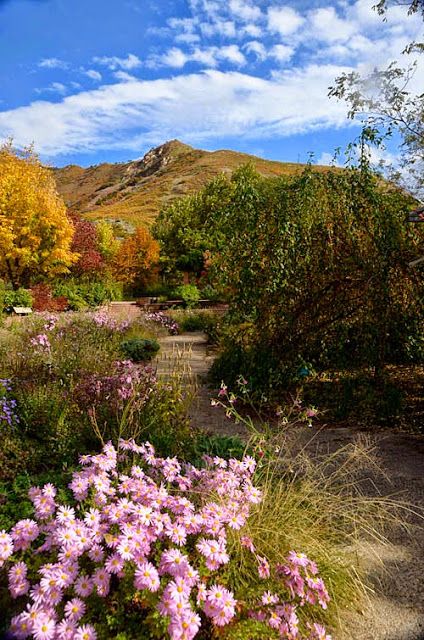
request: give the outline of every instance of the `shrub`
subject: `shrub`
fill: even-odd
[[[0,483],[13,481],[27,466],[31,459],[31,453],[17,433],[8,433],[3,431],[1,437],[2,444],[0,450]],[[3,510],[3,504],[6,500],[2,496],[2,492],[0,489],[0,517]],[[0,522],[0,529],[2,525]]]
[[[19,415],[19,435],[22,443],[32,454],[25,467],[28,472],[37,472],[41,469],[52,469],[62,465],[66,462],[74,462],[75,454],[78,447],[84,440],[84,424],[80,419],[71,395],[62,386],[52,381],[47,385],[30,382],[21,382],[16,392],[17,407]]]
[[[53,294],[51,286],[47,284],[40,284],[32,286],[31,293],[33,300],[33,310],[37,312],[50,312],[55,313],[64,311],[69,307],[69,303],[66,297],[62,296],[58,297],[53,297]]]
[[[144,326],[115,320],[102,311],[80,315],[72,314],[60,317],[50,314],[35,314],[25,323],[16,323],[16,327],[3,332],[0,337],[0,374],[4,379],[0,387],[0,430],[2,437],[8,437],[10,441],[5,447],[5,457],[0,459],[0,476],[10,477],[7,467],[8,450],[11,458],[10,470],[14,472],[15,450],[32,451],[31,456],[22,455],[22,471],[37,473],[47,465],[52,469],[74,461],[79,448],[91,450],[101,441],[111,439],[116,443],[120,433],[135,437],[142,432],[153,440],[161,453],[192,451],[192,433],[187,415],[190,391],[182,375],[173,374],[170,380],[157,382],[155,372],[149,367],[122,360],[120,345],[124,336],[137,335]],[[13,388],[8,379],[14,379]]]
[[[140,638],[140,629],[146,629],[146,638],[163,638],[167,632],[172,640],[191,640],[200,632],[210,637],[229,624],[235,632],[239,623],[246,628],[260,629],[269,638],[329,639],[323,627],[314,620],[314,610],[326,609],[329,599],[325,584],[319,577],[317,565],[303,554],[292,551],[271,566],[266,557],[259,555],[252,540],[243,534],[249,519],[261,501],[261,493],[253,484],[255,461],[249,457],[239,460],[206,459],[204,468],[183,467],[176,458],[158,458],[151,444],[138,445],[133,441],[120,441],[118,451],[109,443],[98,456],[82,456],[83,468],[74,473],[70,486],[74,499],[63,504],[52,483],[29,491],[34,507],[34,518],[17,521],[10,534],[3,532],[0,544],[0,565],[7,563],[9,592],[14,599],[20,596],[11,621],[11,634],[38,637],[68,628],[77,637],[92,639],[116,637],[123,632],[126,638]],[[239,556],[233,555],[232,536],[237,535],[256,570],[257,582],[262,586],[253,594],[243,587],[233,593],[226,578],[237,571]],[[38,554],[32,554],[42,538],[44,542]],[[24,607],[26,601],[31,609],[33,618]]]
[[[6,288],[3,295],[3,308],[9,310],[13,307],[32,307],[33,302],[31,294],[29,290],[22,288],[15,290],[10,289]]]
[[[79,311],[87,307],[96,307],[104,304],[109,301],[122,299],[122,284],[111,281],[78,282],[73,280],[57,282],[54,288],[54,296],[57,297],[63,296],[67,298],[69,302],[69,306],[72,310]]]
[[[156,283],[145,287],[142,292],[142,296],[149,297],[155,297],[167,299],[172,297],[173,292],[173,288],[168,285],[160,283]]]
[[[120,344],[120,348],[125,357],[134,362],[144,362],[152,359],[160,349],[159,343],[153,339],[131,338],[131,339],[124,341]]]
[[[374,377],[369,373],[345,370],[338,372],[334,378],[317,376],[304,386],[304,396],[306,400],[313,402],[319,402],[320,406],[325,407],[328,416],[336,420],[344,420],[348,418],[354,418],[357,424],[369,425],[377,422],[382,424],[399,419],[405,408],[406,391],[402,391],[387,375],[380,385],[376,385]],[[411,375],[410,380],[411,386],[413,379]]]
[[[35,314],[24,323],[19,323],[14,332],[8,332],[0,344],[0,348],[4,353],[1,367],[4,377],[13,377],[17,380],[48,384],[52,381],[60,382],[67,390],[71,390],[74,382],[92,373],[107,374],[110,370],[113,363],[121,358],[119,345],[129,327],[128,322],[117,322],[102,312],[74,314],[61,318],[52,314]]]
[[[3,279],[0,278],[0,321],[1,321],[3,313],[5,309],[4,299],[5,297],[6,289],[6,285]]]
[[[195,459],[199,463],[205,455],[212,457],[217,456],[226,460],[233,458],[241,458],[247,451],[246,443],[236,436],[216,435],[210,435],[203,433],[199,433],[195,439],[194,448]]]
[[[165,378],[158,379],[153,392],[143,409],[129,427],[144,439],[148,439],[162,455],[181,455],[182,451],[186,460],[194,460],[196,456],[194,446],[197,433],[192,427],[190,423],[189,411],[194,399],[195,389],[194,381],[187,377],[186,373],[181,365],[177,363]]]
[[[190,313],[185,315],[182,319],[180,325],[180,329],[184,332],[191,332],[202,331],[204,327],[204,319],[201,314],[195,313],[190,312]]]
[[[204,310],[175,310],[170,312],[170,316],[176,321],[179,327],[180,331],[187,332],[198,331],[202,331],[207,334],[208,338],[211,343],[217,343],[221,330],[222,316],[212,311]]]
[[[185,304],[188,309],[195,307],[198,303],[200,299],[200,293],[197,287],[194,285],[187,284],[181,286],[176,289],[176,294],[181,297]]]
[[[213,302],[219,302],[221,301],[223,297],[218,290],[217,290],[211,285],[209,284],[202,287],[201,291],[201,295],[203,299],[209,300]]]
[[[239,168],[231,177],[220,176],[195,195],[177,201],[161,212],[156,224],[156,233],[161,242],[163,257],[170,270],[192,246],[202,251],[208,280],[230,300],[230,313],[234,331],[225,336],[218,380],[228,370],[234,380],[240,374],[254,378],[257,394],[276,398],[288,388],[296,389],[300,361],[311,363],[317,372],[335,372],[346,367],[375,372],[375,386],[381,385],[385,366],[422,361],[424,340],[423,323],[423,280],[419,269],[408,268],[411,253],[418,253],[424,237],[422,226],[405,224],[405,211],[415,206],[413,199],[404,191],[384,182],[369,169],[363,154],[357,165],[342,171],[320,172],[309,166],[296,176],[264,178],[248,166]],[[243,338],[236,332],[241,327]]]

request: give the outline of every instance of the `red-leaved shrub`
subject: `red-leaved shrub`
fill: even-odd
[[[60,312],[66,310],[68,307],[68,301],[66,297],[62,296],[54,298],[51,287],[47,284],[36,284],[31,289],[31,293],[33,300],[33,310],[40,312],[48,311],[51,312]]]

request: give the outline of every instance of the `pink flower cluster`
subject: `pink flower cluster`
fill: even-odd
[[[100,310],[90,315],[94,324],[100,327],[106,328],[112,332],[118,332],[123,333],[128,329],[130,325],[130,321],[119,321],[111,317],[104,311]]]
[[[133,595],[140,593],[150,594],[155,609],[166,618],[170,640],[192,640],[202,625],[201,611],[218,628],[236,619],[236,610],[242,607],[222,581],[219,570],[230,562],[227,537],[229,529],[242,530],[253,504],[261,502],[261,492],[251,483],[256,461],[247,455],[242,461],[205,457],[206,466],[200,469],[172,458],[159,458],[149,443],[138,445],[133,441],[121,441],[118,452],[109,442],[98,456],[80,456],[81,470],[74,473],[69,486],[75,498],[75,505],[58,505],[56,488],[50,484],[29,491],[34,507],[34,520],[20,520],[9,533],[0,532],[0,566],[12,561],[8,573],[11,598],[26,597],[26,609],[12,618],[10,632],[18,640],[32,637],[36,640],[95,640],[96,633],[90,607],[94,599],[105,599],[121,578],[132,579]],[[303,601],[323,603],[329,598],[316,575],[315,566],[302,556],[293,552],[278,570],[293,593]],[[286,605],[270,594],[262,597],[260,608],[251,614],[270,623],[271,627],[280,630],[282,638],[301,638],[293,633],[297,623],[294,605]],[[37,569],[31,568],[30,557],[36,553],[47,561]],[[310,640],[330,637],[317,635],[320,630],[311,628]],[[255,553],[253,542],[244,536],[244,544]]]
[[[289,590],[292,600],[303,606],[307,603],[320,606],[325,610],[329,601],[329,596],[322,579],[318,577],[318,569],[315,563],[309,560],[305,554],[290,551],[284,565],[277,565],[276,573],[281,576],[285,585]],[[262,594],[261,605],[249,611],[251,617],[267,624],[273,629],[277,630],[282,637],[292,640],[296,640],[302,637],[299,630],[299,619],[297,613],[297,606],[292,603],[282,602],[279,596],[268,591]],[[327,634],[324,627],[316,623],[308,626],[309,630],[308,640],[331,640],[331,636]],[[266,577],[261,575],[261,563],[265,559],[259,558],[259,573],[261,577]]]
[[[146,403],[150,396],[156,383],[155,371],[149,366],[139,366],[127,360],[115,362],[113,372],[107,376],[91,375],[81,381],[75,388],[74,397],[80,406],[97,406],[102,403],[116,410],[122,410],[124,403],[133,398],[141,405]]]
[[[44,333],[41,333],[30,339],[31,345],[37,350],[41,352],[50,352],[51,348],[50,341],[48,335]]]
[[[41,318],[44,322],[43,329],[44,327],[44,331],[49,332],[53,330],[56,326],[59,320],[59,318],[56,314],[48,312],[43,312],[41,313],[37,313],[37,317]]]
[[[289,589],[293,598],[298,597],[302,604],[308,603],[314,605],[318,604],[325,610],[329,601],[329,596],[323,581],[318,575],[318,567],[313,561],[309,560],[305,554],[300,553],[296,553],[292,551],[289,554],[285,565],[278,565],[277,570],[284,578],[285,584]]]
[[[158,311],[145,314],[145,320],[156,323],[167,329],[170,335],[177,335],[179,331],[179,326],[177,322],[169,316],[162,312]]]

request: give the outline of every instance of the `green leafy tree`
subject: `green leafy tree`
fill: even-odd
[[[213,244],[212,231],[208,224],[214,211],[220,211],[222,207],[229,199],[230,191],[228,182],[223,176],[219,176],[208,185],[200,193],[177,200],[161,212],[157,219],[153,228],[153,234],[159,242],[161,249],[161,260],[162,270],[169,275],[175,275],[181,272],[190,272],[199,276],[207,265],[207,258],[205,254]]]
[[[405,223],[405,215],[414,202],[405,192],[382,181],[369,170],[365,157],[357,168],[319,172],[310,167],[297,176],[264,179],[249,166],[241,168],[230,178],[221,178],[216,206],[208,212],[202,209],[205,193],[191,201],[199,234],[209,241],[210,272],[213,283],[230,296],[233,329],[227,338],[228,357],[236,377],[240,373],[250,374],[258,386],[285,384],[303,362],[310,362],[317,368],[341,366],[375,367],[377,378],[382,376],[385,363],[407,357],[410,337],[422,342],[423,286],[419,271],[408,266],[423,244],[423,232]],[[209,185],[208,194],[216,187]],[[200,227],[200,212],[204,223]]]

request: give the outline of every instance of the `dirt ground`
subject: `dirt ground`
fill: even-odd
[[[362,611],[348,611],[346,618],[346,628],[333,640],[424,640],[424,521],[413,516],[409,519],[413,526],[412,536],[401,529],[391,536],[391,546],[374,546],[367,558],[363,558],[375,592],[364,605]],[[178,361],[183,366],[191,382],[197,381],[197,394],[191,410],[192,424],[214,434],[246,436],[243,428],[229,420],[222,409],[211,406],[211,399],[217,394],[206,385],[205,377],[213,361],[213,354],[209,351],[205,336],[199,333],[193,333],[180,336],[164,338],[157,364],[159,374],[166,375]],[[376,490],[382,495],[390,495],[424,510],[424,437],[384,430],[373,433],[366,432],[366,437],[375,447],[384,476],[378,476]],[[364,435],[360,430],[340,427],[334,428],[325,427],[315,430],[311,440],[311,430],[306,428],[298,433],[307,445],[310,452],[320,455],[328,451],[333,451]],[[377,561],[378,556],[383,562]]]

